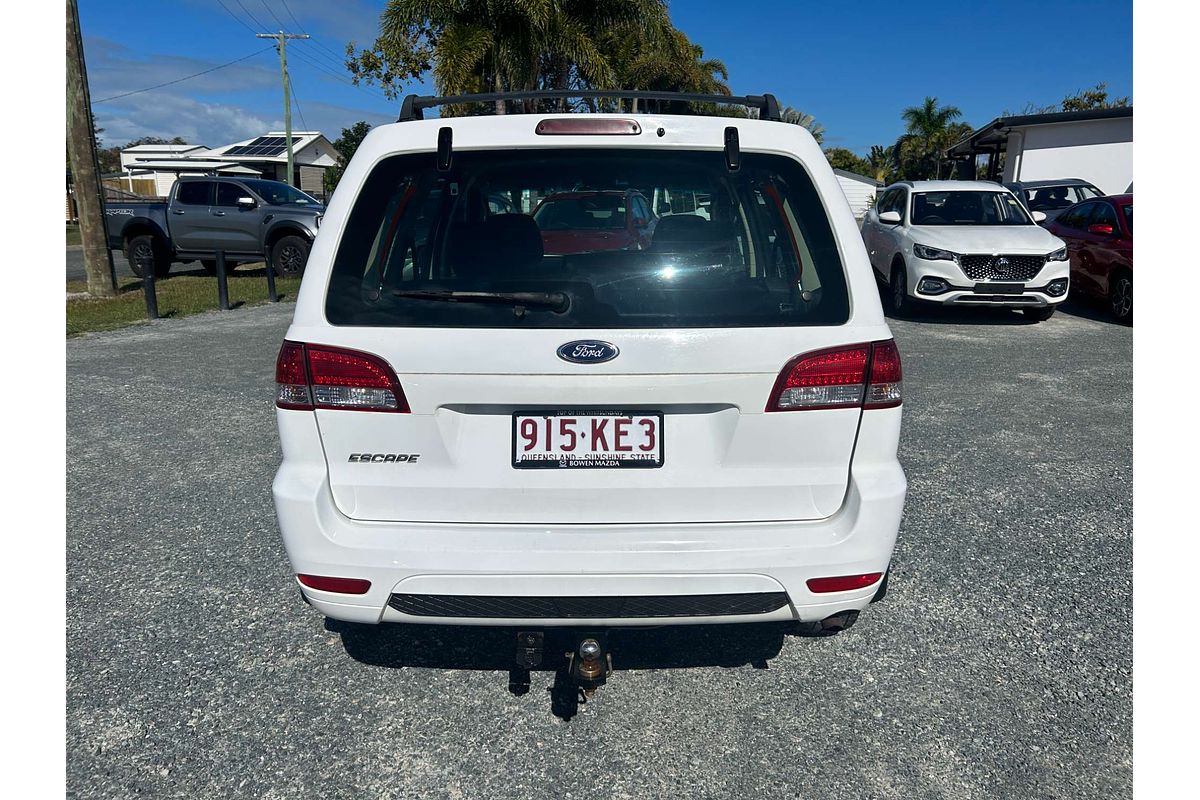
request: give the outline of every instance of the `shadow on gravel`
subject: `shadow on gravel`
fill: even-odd
[[[387,624],[363,625],[326,619],[325,629],[340,634],[346,653],[363,664],[391,668],[425,668],[508,672],[508,691],[521,696],[530,690],[530,672],[516,667],[517,627],[499,627]],[[820,635],[797,623],[747,623],[734,625],[691,625],[628,629],[608,629],[607,639],[616,681],[622,671],[703,667],[739,667],[748,665],[767,670],[769,661],[780,653],[785,635],[815,636]],[[545,629],[543,662],[535,671],[555,673],[554,686],[549,690],[552,714],[568,721],[586,701],[577,686],[567,680],[567,655],[577,645],[580,633],[589,629],[549,629]],[[540,630],[535,625],[524,630]]]
[[[1059,313],[1090,320],[1115,325],[1126,325],[1114,318],[1107,304],[1102,300],[1081,296],[1077,297],[1073,296],[1060,306]]]

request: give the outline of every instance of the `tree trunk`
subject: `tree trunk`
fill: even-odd
[[[76,0],[68,0],[66,32],[67,88],[67,141],[80,228],[89,294],[101,297],[116,296],[116,279],[104,225],[103,192],[95,149],[94,127],[90,107],[90,100]]]

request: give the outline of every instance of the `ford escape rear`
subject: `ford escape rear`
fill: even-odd
[[[860,610],[878,593],[891,557],[907,484],[896,457],[901,413],[901,368],[854,219],[819,147],[803,128],[763,119],[644,114],[532,114],[403,121],[374,129],[354,156],[326,212],[277,364],[277,415],[284,458],[273,485],[279,524],[301,590],[313,606],[332,618],[354,621],[556,626],[822,619]],[[579,235],[570,247],[549,247],[535,211],[547,197],[612,197],[638,205],[618,213],[654,220],[622,243]],[[710,197],[705,213],[651,213],[645,197]]]

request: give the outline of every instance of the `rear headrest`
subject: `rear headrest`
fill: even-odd
[[[456,274],[460,277],[503,277],[510,274],[526,272],[539,266],[544,254],[540,231],[531,216],[516,213],[489,216],[482,224],[468,224],[459,226],[454,235],[452,262]]]
[[[663,217],[658,220],[651,245],[651,251],[666,252],[690,251],[711,243],[717,235],[716,227],[700,216],[688,214],[678,214]]]

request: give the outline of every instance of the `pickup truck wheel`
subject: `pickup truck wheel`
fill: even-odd
[[[142,265],[148,263],[153,264],[155,278],[165,278],[169,273],[171,264],[170,260],[159,248],[153,236],[148,234],[134,237],[128,241],[125,252],[131,272],[138,277],[143,277]]]
[[[272,266],[279,277],[297,277],[303,273],[309,252],[309,244],[302,236],[289,235],[283,237],[276,242],[271,251],[271,258]]]

